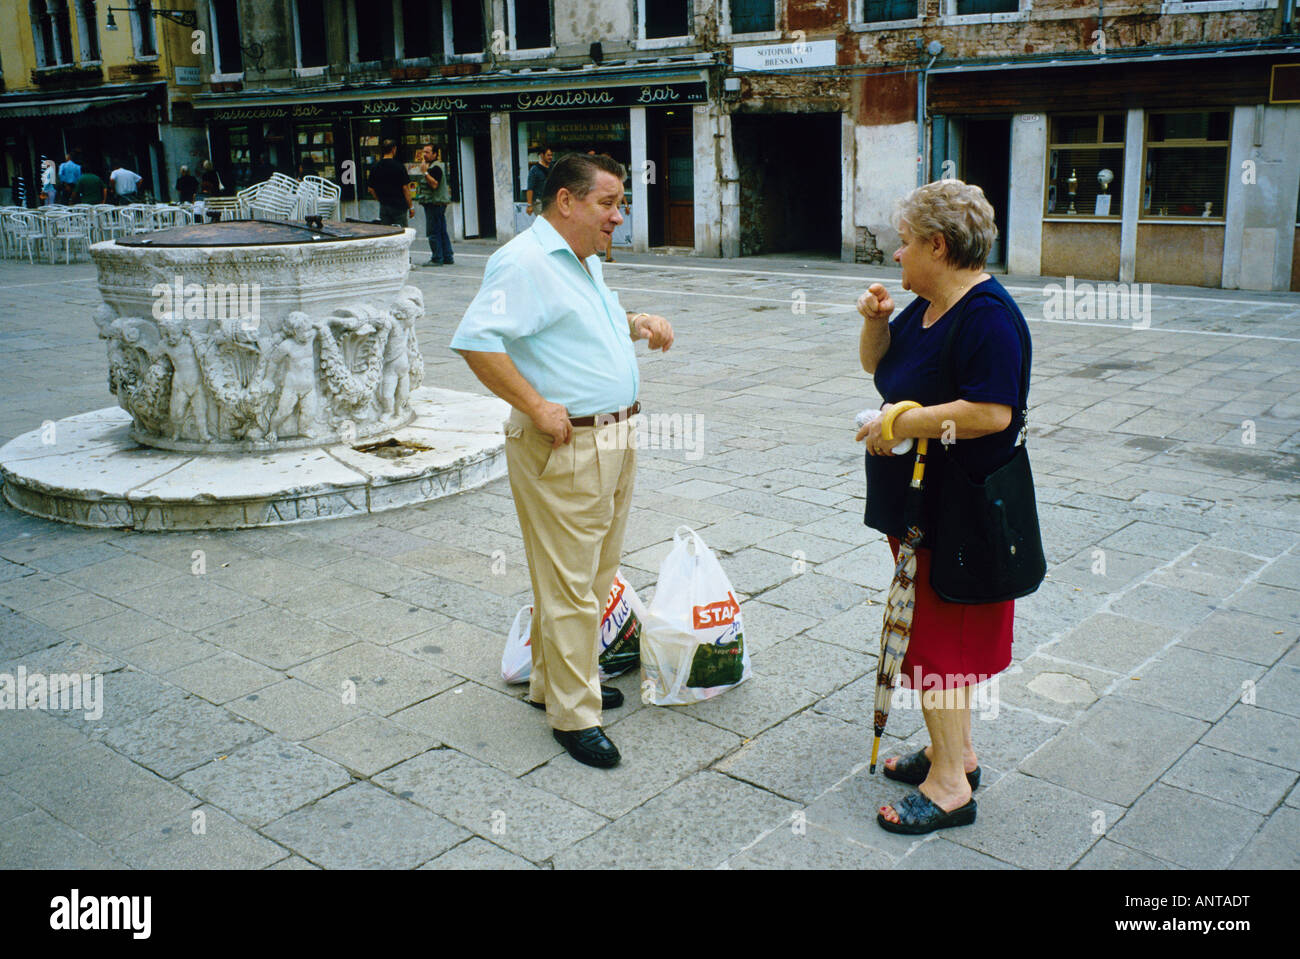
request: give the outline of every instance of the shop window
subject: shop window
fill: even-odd
[[[135,54],[137,58],[157,57],[156,37],[154,30],[154,17],[150,0],[136,0],[132,6],[131,19],[132,31]]]
[[[81,47],[81,55],[83,62],[95,62],[100,60],[101,56],[94,0],[79,0],[76,4],[78,33]]]
[[[955,14],[959,16],[999,13],[1011,13],[1018,12],[1020,8],[1020,0],[956,0],[955,9]]]
[[[239,25],[236,0],[210,0],[209,7],[212,20],[212,30],[215,38],[214,51],[217,73],[225,75],[242,74],[243,68]]]
[[[484,52],[484,31],[483,10],[479,0],[444,0],[444,23],[450,23],[450,52],[458,55],[477,54]]]
[[[551,9],[550,0],[506,0],[513,49],[518,50],[546,49],[551,46]]]
[[[659,39],[691,36],[693,32],[691,21],[693,12],[691,0],[640,0],[639,9],[642,18],[641,23],[642,39]]]
[[[732,34],[755,33],[776,30],[776,0],[730,0],[730,26]]]
[[[1047,215],[1071,215],[1118,218],[1121,214],[1125,115],[1119,112],[1101,114],[1057,115],[1050,118],[1047,185],[1045,211]]]
[[[1194,217],[1220,219],[1224,216],[1229,146],[1229,110],[1216,111],[1156,112],[1147,114],[1147,126],[1142,211],[1143,217]]]
[[[390,0],[353,0],[351,21],[353,26],[352,47],[354,62],[367,62],[393,59],[395,55],[393,6]]]
[[[914,19],[918,17],[918,5],[917,0],[861,0],[859,7],[860,13],[857,21],[869,23]]]
[[[298,67],[326,66],[328,62],[326,49],[325,30],[324,0],[295,0],[295,12],[297,31]]]
[[[31,0],[29,8],[37,57],[37,66],[44,68],[73,63],[70,21],[67,3],[63,0]]]

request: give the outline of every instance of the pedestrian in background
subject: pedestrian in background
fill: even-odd
[[[58,183],[56,166],[52,159],[42,156],[41,161],[41,178],[43,201],[45,205],[52,205],[56,202],[58,193]]]
[[[72,194],[71,202],[75,204],[79,203],[96,204],[108,202],[108,188],[104,181],[88,166],[84,167]]]
[[[181,202],[193,203],[199,188],[199,181],[189,171],[188,166],[180,166],[179,176],[176,182],[176,190]]]
[[[431,256],[426,266],[453,265],[454,259],[446,224],[446,210],[450,200],[450,192],[440,149],[431,144],[425,144],[422,151],[422,169],[416,192],[416,201],[422,205],[425,213],[426,231]]]
[[[597,249],[621,219],[624,168],[609,159],[573,154],[555,163],[540,197],[542,212],[532,225],[490,256],[481,286],[450,343],[486,387],[514,407],[505,428],[508,472],[525,545],[534,600],[530,645],[532,656],[529,702],[545,710],[554,736],[578,762],[599,767],[615,766],[621,755],[602,729],[602,710],[623,704],[621,691],[599,685],[599,622],[619,563],[635,474],[636,446],[627,420],[638,412],[639,376],[634,341],[647,338],[650,348],[667,350],[673,342],[672,326],[661,316],[627,313],[603,280]]]
[[[553,150],[543,144],[539,149],[539,160],[528,170],[526,194],[526,214],[532,216],[535,212],[540,213],[540,201],[554,156]]]
[[[143,178],[138,174],[127,169],[119,163],[117,167],[113,169],[109,176],[114,190],[114,201],[118,206],[136,202],[139,185]]]
[[[1011,459],[1024,424],[1020,402],[1029,385],[1022,382],[1022,359],[1030,340],[1024,317],[1006,290],[983,269],[997,233],[993,210],[979,187],[948,179],[917,188],[900,203],[897,224],[902,244],[893,257],[902,267],[901,283],[917,297],[890,323],[894,302],[882,284],[874,284],[857,302],[863,320],[859,344],[860,363],[885,401],[882,412],[908,399],[922,405],[897,414],[890,435],[882,432],[883,415],[861,428],[856,439],[866,441],[866,525],[886,534],[897,558],[906,496],[916,456],[892,454],[895,443],[910,438],[943,439],[952,446],[929,457],[950,456],[977,483]],[[918,688],[931,745],[909,756],[885,760],[885,776],[920,787],[919,792],[879,810],[878,823],[888,831],[916,834],[974,822],[976,809],[972,794],[981,776],[971,737],[970,687],[1004,670],[1011,662],[1014,600],[979,604],[947,603],[930,586],[932,529],[926,529],[917,557],[911,638],[899,673],[902,684]],[[960,324],[951,350],[956,396],[941,363],[945,340],[953,324]],[[941,486],[929,481],[935,470],[932,465],[925,486],[927,504],[944,495]]]
[[[396,157],[397,143],[391,139],[384,139],[380,145],[381,157],[370,170],[367,187],[369,193],[379,204],[379,222],[391,226],[405,227],[409,219],[414,216],[409,177],[406,167]]]
[[[72,202],[72,196],[76,191],[78,182],[82,174],[81,165],[75,160],[73,152],[67,152],[65,156],[65,161],[58,167],[58,178],[61,197],[64,203]]]

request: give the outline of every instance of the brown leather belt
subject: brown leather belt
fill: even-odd
[[[599,414],[579,417],[570,417],[570,424],[575,427],[587,427],[596,426],[598,422],[601,426],[625,420],[639,413],[641,406],[638,400],[632,406],[614,413]]]

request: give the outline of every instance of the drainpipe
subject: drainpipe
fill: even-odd
[[[926,52],[930,54],[930,62],[920,70],[918,77],[917,98],[917,136],[918,140],[917,181],[918,188],[926,183],[925,146],[925,118],[926,76],[927,72],[944,49],[943,44],[937,40],[933,40],[926,46]],[[919,38],[917,42],[919,48],[920,42]]]

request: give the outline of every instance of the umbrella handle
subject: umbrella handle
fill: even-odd
[[[893,404],[889,410],[884,414],[881,420],[881,438],[884,442],[892,444],[895,440],[893,433],[893,425],[897,417],[908,410],[923,408],[919,402],[908,400]]]

